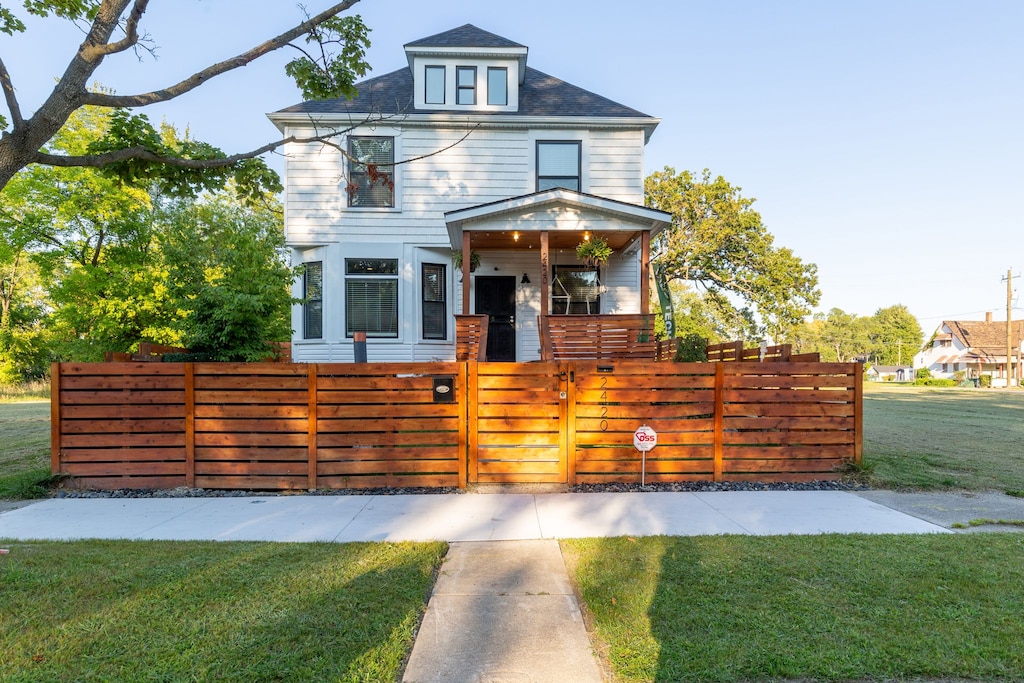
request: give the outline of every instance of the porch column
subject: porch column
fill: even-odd
[[[540,241],[541,287],[540,313],[541,317],[549,315],[549,235],[548,231],[541,231],[540,236]]]
[[[464,230],[462,234],[462,261],[461,265],[462,275],[462,314],[468,314],[472,313],[470,306],[470,273],[471,251],[471,233]]]
[[[643,230],[641,240],[641,271],[640,294],[640,313],[645,314],[650,314],[650,230]]]

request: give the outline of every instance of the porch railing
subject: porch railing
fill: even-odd
[[[639,360],[655,360],[657,356],[657,344],[654,334],[654,314],[604,314],[600,315],[558,315],[540,316],[541,357],[545,361],[628,359]]]

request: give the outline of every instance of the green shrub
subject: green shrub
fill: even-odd
[[[916,386],[950,387],[954,387],[958,385],[955,379],[934,378],[930,377],[926,378],[922,378],[918,377],[913,384]]]
[[[992,376],[989,374],[982,374],[980,377],[980,387],[992,387]]]
[[[917,379],[928,379],[932,377],[931,371],[926,367],[915,370],[915,375]]]

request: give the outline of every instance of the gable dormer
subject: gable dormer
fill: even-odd
[[[405,47],[414,87],[413,107],[415,111],[490,112],[517,112],[519,108],[519,93],[526,74],[527,47],[467,24],[461,27],[409,43]]]

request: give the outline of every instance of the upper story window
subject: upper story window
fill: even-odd
[[[508,104],[508,69],[503,67],[489,67],[487,71],[487,82],[488,86],[487,97],[487,105],[504,106]]]
[[[456,68],[457,84],[457,95],[456,100],[458,105],[472,105],[476,104],[476,67],[470,67],[460,66]]]
[[[349,207],[394,207],[394,137],[358,136],[348,137],[349,167],[348,185],[346,189],[349,194]]]
[[[304,321],[303,339],[320,339],[323,335],[323,295],[322,278],[323,274],[322,261],[305,263],[303,278],[303,314]]]
[[[537,191],[555,188],[563,188],[581,192],[580,171],[581,146],[579,141],[538,141],[537,146]]]
[[[445,66],[426,66],[425,71],[425,104],[445,104]]]

